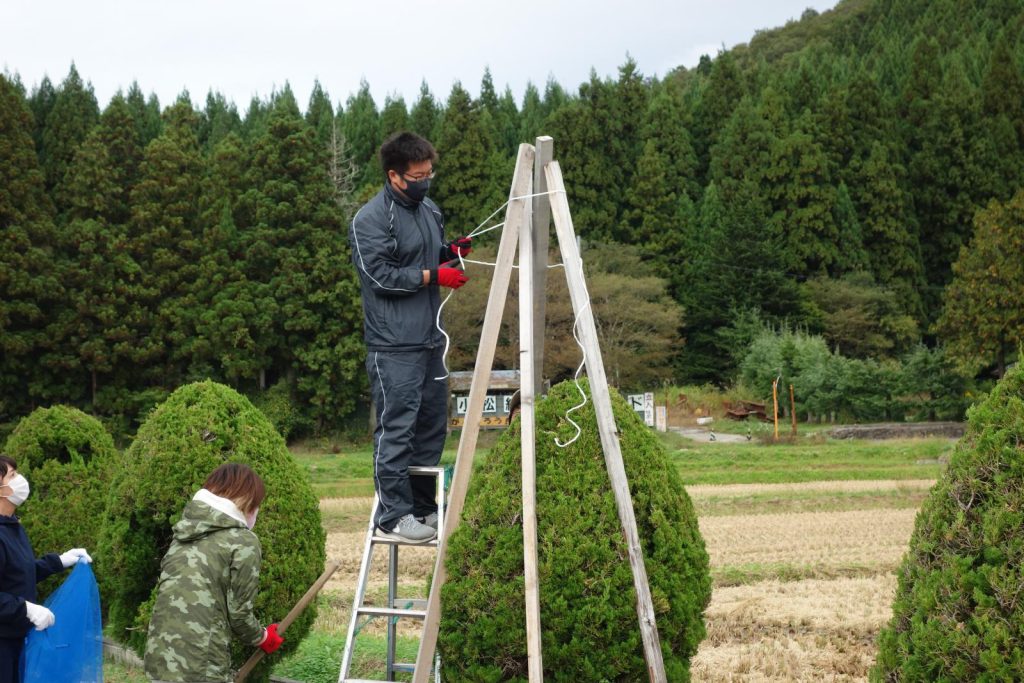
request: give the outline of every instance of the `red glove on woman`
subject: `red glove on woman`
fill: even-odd
[[[281,645],[284,641],[283,637],[277,634],[278,623],[271,623],[265,630],[265,635],[263,641],[258,645],[262,650],[268,654],[275,652]]]

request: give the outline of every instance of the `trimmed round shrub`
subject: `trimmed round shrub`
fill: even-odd
[[[259,592],[255,605],[257,617],[263,624],[281,620],[325,568],[325,539],[317,499],[305,475],[268,419],[243,396],[227,386],[208,381],[180,387],[146,419],[126,454],[126,463],[116,481],[106,516],[97,567],[103,599],[108,608],[108,623],[114,635],[143,651],[161,560],[172,540],[172,526],[179,521],[183,509],[213,469],[226,462],[245,463],[254,469],[265,482],[267,491],[255,530],[263,548]],[[288,629],[282,652],[293,651],[308,631],[316,615],[312,604]],[[251,654],[251,649],[237,644],[234,655],[238,666]],[[265,680],[270,668],[262,665],[251,680]]]
[[[117,466],[120,456],[110,435],[98,420],[73,407],[59,405],[48,408],[39,408],[21,420],[7,440],[4,451],[18,462],[18,470],[30,481],[31,493],[27,500],[18,510],[18,515],[37,554],[60,553],[74,547],[84,547],[95,556],[106,501],[111,470]],[[53,590],[64,578],[58,574],[39,585],[40,599]]]
[[[879,653],[870,678],[875,681],[1019,681],[1024,670],[1024,366],[1008,373],[985,400],[968,411],[968,429],[958,445],[945,473],[933,487],[916,518],[909,550],[900,567],[892,619],[879,635]]]
[[[591,403],[570,415],[582,428],[582,435],[567,448],[558,448],[553,440],[568,441],[576,431],[564,416],[581,398],[572,382],[557,385],[536,407],[538,553],[544,678],[554,681],[647,681],[632,574]],[[473,477],[460,526],[451,537],[446,560],[448,578],[442,589],[442,616],[439,639],[444,679],[454,681],[527,681],[528,674],[524,604],[520,422],[517,418]],[[705,633],[702,615],[711,595],[708,558],[691,501],[659,441],[619,396],[613,394],[613,405],[669,681],[689,681],[689,663]]]

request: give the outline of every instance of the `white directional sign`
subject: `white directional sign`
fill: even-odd
[[[644,394],[631,394],[627,396],[627,402],[634,411],[642,412],[644,409]]]

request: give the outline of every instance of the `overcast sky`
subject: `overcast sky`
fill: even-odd
[[[379,107],[387,95],[401,95],[411,106],[424,78],[437,99],[445,100],[455,80],[476,96],[484,69],[489,66],[498,92],[510,85],[518,103],[528,80],[541,87],[552,76],[572,93],[594,68],[600,76],[613,76],[630,53],[643,74],[660,76],[678,65],[694,66],[701,55],[748,41],[758,29],[778,27],[810,7],[823,11],[835,6],[836,0],[537,0],[416,0],[404,2],[369,2],[365,0],[161,0],[4,0],[0,5],[0,66],[9,73],[18,73],[30,89],[46,75],[59,84],[73,60],[83,78],[91,82],[101,106],[136,79],[145,93],[153,92],[167,105],[185,88],[199,104],[211,88],[222,92],[244,111],[252,95],[265,97],[288,81],[303,108],[316,78],[335,102],[344,101],[365,77]]]

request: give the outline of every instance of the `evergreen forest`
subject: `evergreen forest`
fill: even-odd
[[[483,64],[478,98],[457,82],[445,96],[424,83],[414,102],[395,95],[376,103],[366,82],[341,101],[316,85],[306,99],[286,87],[243,104],[211,91],[198,105],[189,92],[163,104],[136,82],[103,103],[73,64],[61,82],[23,83],[16,71],[0,75],[0,426],[0,434],[39,405],[70,404],[100,417],[119,435],[129,434],[152,407],[187,382],[213,378],[246,393],[285,433],[320,433],[340,428],[367,411],[360,296],[345,233],[352,215],[383,183],[375,151],[387,134],[408,129],[432,139],[440,155],[431,195],[443,209],[449,237],[467,233],[507,199],[516,148],[540,135],[552,135],[591,276],[608,282],[594,308],[605,339],[626,361],[610,375],[622,389],[665,382],[763,387],[779,374],[796,383],[801,412],[865,419],[961,417],[973,388],[1002,375],[1024,342],[1024,6],[1017,0],[841,0],[831,12],[808,10],[798,19],[660,77],[645,76],[627,54],[618,72],[569,87],[551,80],[529,85],[520,99],[496,85]],[[616,311],[642,310],[645,303],[664,313],[633,341],[616,330]],[[552,381],[571,376],[579,357],[553,354]],[[479,319],[487,290],[478,288],[479,307],[454,308],[462,321]],[[470,367],[475,337],[462,334],[459,368]],[[573,349],[570,319],[551,348]],[[518,354],[498,353],[510,367]]]

